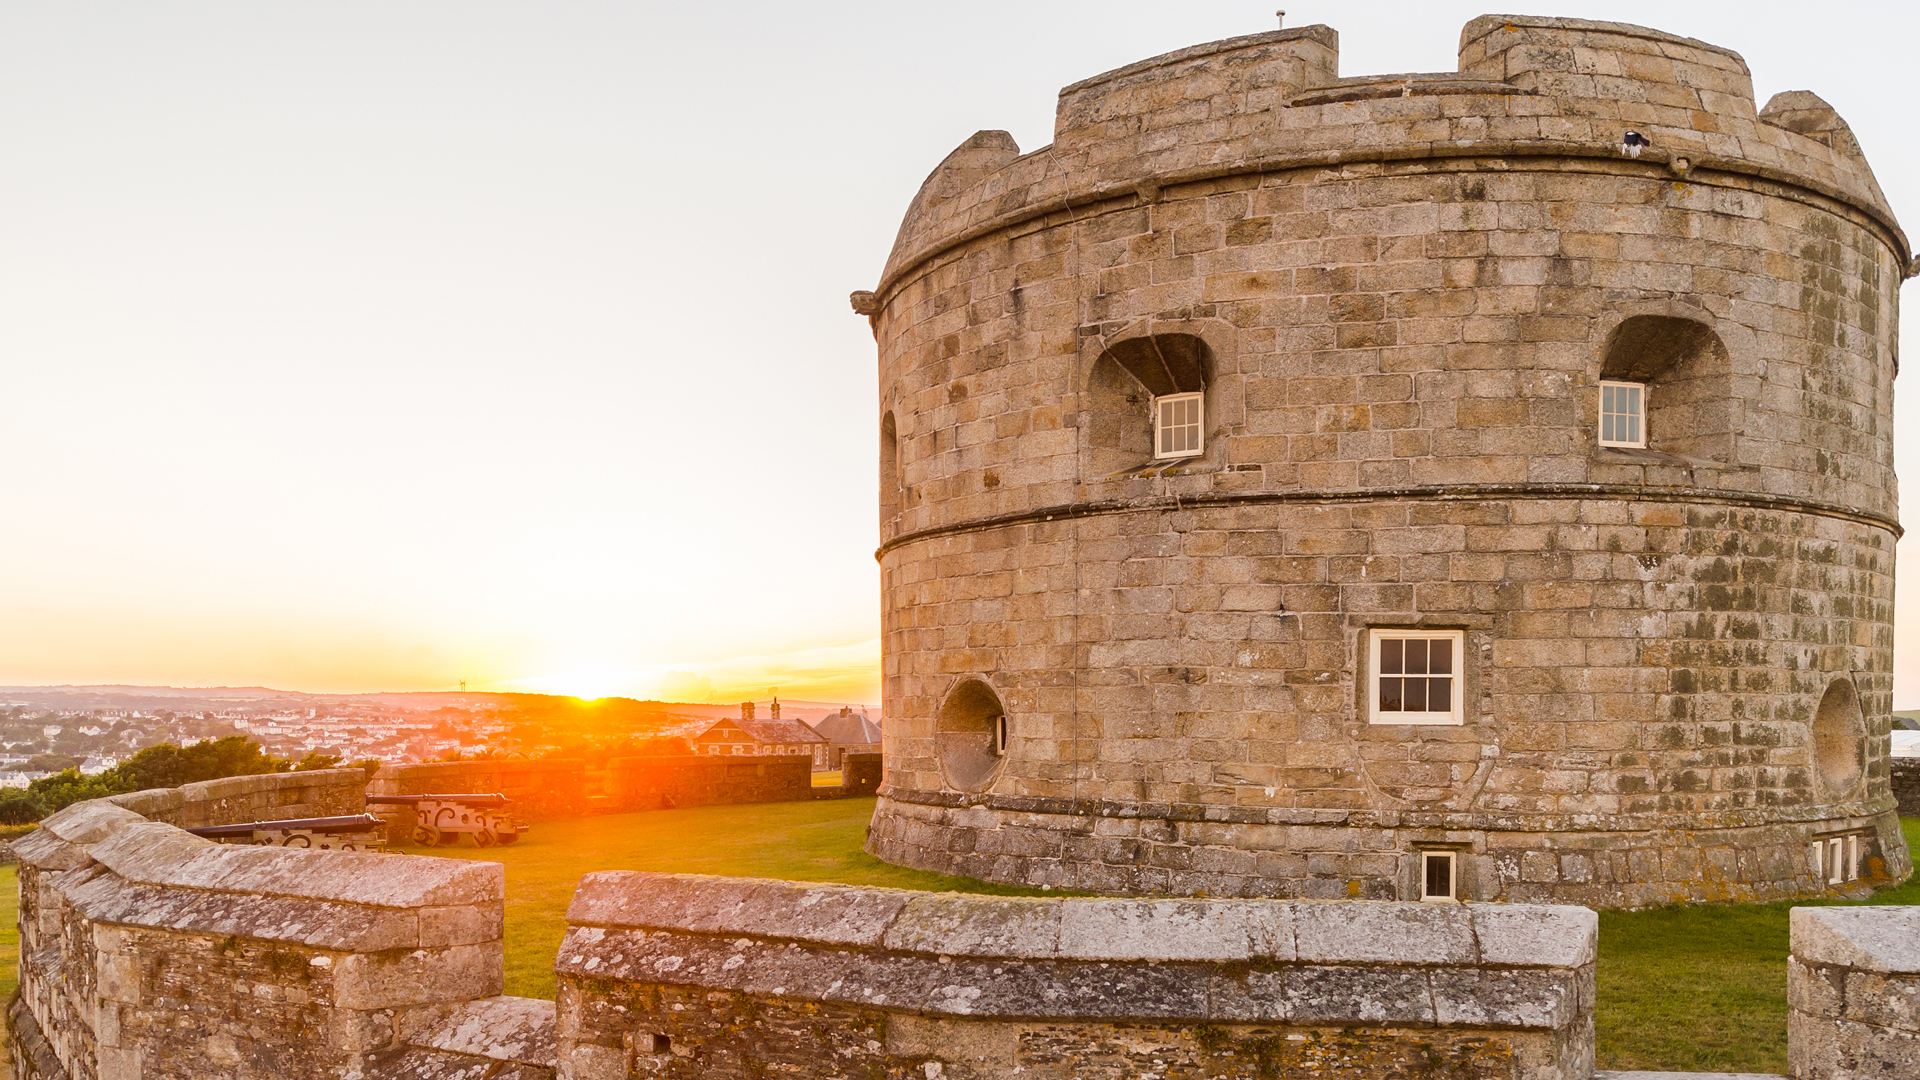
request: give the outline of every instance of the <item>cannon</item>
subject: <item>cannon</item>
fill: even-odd
[[[385,821],[365,813],[356,815],[250,822],[189,828],[184,830],[194,835],[223,842],[347,851],[367,851],[384,849],[385,843]]]
[[[513,819],[508,798],[500,793],[464,793],[466,794],[366,795],[366,802],[371,805],[412,806],[416,820],[410,837],[417,843],[431,847],[456,843],[460,834],[471,833],[477,846],[489,847],[496,843],[506,844],[516,842],[524,828]]]

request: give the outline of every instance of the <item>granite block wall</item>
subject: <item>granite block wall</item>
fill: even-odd
[[[609,764],[608,789],[615,806],[623,810],[664,809],[715,804],[802,800],[813,797],[811,758],[788,755],[762,755],[735,757],[695,756],[614,758]]]
[[[846,794],[863,796],[876,794],[883,777],[883,757],[881,753],[849,753],[844,756],[842,764],[842,789]]]
[[[1903,816],[1920,817],[1920,759],[1889,758],[1890,786],[1897,803],[1898,812]]]
[[[1795,908],[1791,914],[1791,954],[1789,962],[1789,1056],[1794,1080],[1844,1080],[1920,1076],[1920,909],[1909,907],[1847,907],[1843,908]]]
[[[1005,898],[611,871],[587,876],[573,901],[559,958],[559,1076],[573,1080],[625,1080],[630,1076],[695,1077],[1058,1078],[1128,1080],[1139,1076],[1376,1078],[1384,1075],[1585,1079],[1592,1074],[1595,914],[1585,909],[1541,906]]]
[[[511,799],[516,820],[529,821],[582,816],[587,810],[585,762],[577,759],[486,759],[480,760],[381,766],[366,786],[367,793],[408,795],[423,794],[500,793]],[[409,830],[413,816],[388,807],[378,811],[394,820],[404,817]],[[405,828],[396,832],[390,823],[389,835],[406,835]]]
[[[218,845],[104,799],[69,806],[13,845],[19,855],[21,992],[8,1013],[14,1069],[21,1080],[332,1080],[467,1075],[535,1080],[552,1076],[551,1005],[502,998],[504,874],[498,864],[360,853]],[[475,1016],[485,1018],[485,1038],[474,1032]]]

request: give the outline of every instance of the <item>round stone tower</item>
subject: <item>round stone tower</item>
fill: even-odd
[[[912,202],[878,287],[853,296],[878,341],[886,770],[868,849],[891,862],[991,879],[1112,892],[1311,897],[1555,900],[1607,906],[1819,895],[1910,875],[1887,781],[1896,495],[1890,448],[1898,289],[1914,268],[1910,249],[1845,122],[1812,93],[1783,93],[1757,111],[1745,62],[1730,50],[1629,25],[1494,15],[1464,29],[1457,73],[1338,78],[1336,33],[1317,25],[1185,48],[1063,89],[1053,145],[1023,155],[1006,132],[979,132],[940,163]]]

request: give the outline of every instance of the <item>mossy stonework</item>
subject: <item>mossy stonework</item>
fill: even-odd
[[[1115,892],[1419,899],[1422,851],[1452,852],[1459,897],[1611,905],[1814,896],[1910,875],[1888,779],[1896,494],[1890,442],[1899,290],[1914,257],[1847,125],[1813,93],[1788,92],[1757,109],[1744,61],[1716,46],[1621,24],[1492,15],[1467,24],[1457,72],[1339,79],[1336,33],[1319,25],[1216,42],[1144,61],[1063,89],[1053,145],[1023,155],[1004,132],[977,133],[938,166],[912,203],[876,289],[853,296],[878,341],[886,767],[868,849],[891,862],[990,879]],[[1453,723],[1377,723],[1368,644],[1373,630],[1457,632]],[[1601,381],[1644,387],[1643,446],[1601,446]],[[1171,457],[1154,425],[1159,403],[1199,397],[1199,450]]]

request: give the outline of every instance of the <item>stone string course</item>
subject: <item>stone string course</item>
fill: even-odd
[[[578,1080],[625,1080],[629,1077],[994,1077],[1282,1076],[1374,1078],[1384,1075],[1585,1079],[1592,1074],[1595,914],[1584,909],[1548,906],[1002,898],[612,871],[586,876],[568,912],[569,929],[558,959],[560,1075]]]
[[[1787,93],[1758,108],[1744,61],[1727,49],[1624,24],[1492,15],[1467,24],[1457,73],[1338,79],[1337,34],[1317,26],[1215,42],[1138,63],[1062,90],[1053,145],[1023,155],[1004,132],[980,132],[941,163],[914,199],[875,292],[854,296],[878,341],[883,451],[881,546],[886,773],[868,850],[896,863],[999,880],[1109,891],[1243,896],[1413,898],[1421,844],[1466,851],[1468,897],[1628,906],[1692,900],[1769,900],[1831,892],[1809,856],[1815,836],[1861,832],[1873,881],[1903,880],[1912,869],[1895,820],[1888,757],[1895,523],[1891,438],[1898,290],[1913,256],[1846,124],[1812,93]],[[1463,631],[1464,724],[1428,728],[1367,722],[1365,640],[1374,626]],[[1113,358],[1169,334],[1204,344],[1205,454],[1169,464],[1148,458],[1146,389]],[[1649,449],[1598,448],[1596,412],[1603,363],[1648,360],[1644,327],[1686,328],[1703,343],[1653,382]],[[957,687],[987,684],[1009,717],[1009,751],[983,783],[955,779],[939,717]],[[1824,695],[1851,689],[1850,776],[1816,761],[1813,725]],[[1653,140],[1637,159],[1619,148],[1629,127]]]

